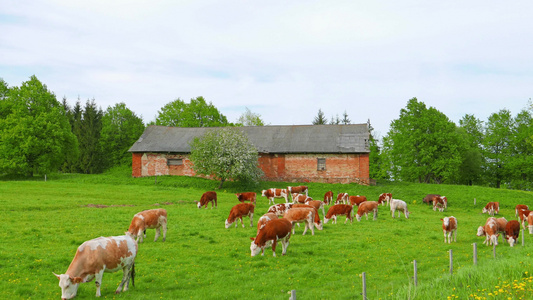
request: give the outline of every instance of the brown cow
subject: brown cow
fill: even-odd
[[[318,213],[318,211],[314,206],[306,204],[304,204],[296,203],[292,205],[291,209],[294,208],[313,208],[315,212],[314,221],[315,226],[318,230],[322,230],[323,226],[322,222]]]
[[[305,204],[310,205],[317,209],[317,210],[321,209],[323,211],[323,215],[325,215],[324,202],[319,200],[307,200],[305,203]]]
[[[254,192],[246,192],[242,193],[236,193],[236,194],[238,201],[243,202],[248,201],[255,204],[256,202],[256,193]]]
[[[313,200],[312,198],[302,194],[293,193],[292,195],[293,203],[305,203],[306,201]]]
[[[523,228],[526,229],[526,225],[525,224],[527,221],[528,217],[531,213],[533,211],[523,209],[518,211],[519,218]]]
[[[337,195],[337,199],[335,203],[336,204],[347,204],[348,202],[348,197],[349,197],[348,193],[340,193]]]
[[[284,218],[290,221],[293,226],[292,232],[294,235],[294,225],[297,223],[304,223],[305,227],[303,233],[304,236],[309,228],[314,236],[314,221],[316,213],[314,212],[317,211],[313,208],[302,207],[296,208],[293,207],[286,212],[283,217]]]
[[[433,198],[433,210],[436,211],[437,209],[441,212],[445,211],[444,210],[447,206],[447,198],[444,196],[436,196],[434,197]]]
[[[278,216],[283,216],[283,215],[286,211],[292,207],[293,203],[279,203],[281,204],[277,204],[270,206],[267,212],[270,213],[274,213]]]
[[[249,238],[252,240],[250,248],[252,257],[257,255],[260,251],[264,256],[264,248],[268,246],[267,242],[272,240],[272,248],[274,257],[276,256],[275,251],[276,245],[278,240],[281,240],[282,244],[282,255],[285,255],[289,244],[289,240],[291,236],[292,224],[286,219],[282,218],[269,221],[259,232],[255,238],[253,237]]]
[[[134,261],[139,247],[131,235],[128,233],[124,236],[101,237],[87,241],[79,246],[75,255],[65,274],[58,275],[53,273],[59,280],[59,285],[62,291],[61,299],[70,299],[76,296],[79,285],[78,283],[89,282],[95,277],[96,289],[96,297],[101,297],[100,288],[104,272],[112,273],[123,269],[123,278],[115,292],[117,294],[123,291],[127,291],[129,286],[130,277],[134,286]]]
[[[519,235],[520,231],[520,225],[518,221],[516,220],[512,220],[507,223],[507,224],[505,228],[505,232],[506,238],[509,243],[512,248],[514,245],[518,240]]]
[[[482,213],[487,213],[492,216],[499,213],[499,202],[490,202],[482,209]]]
[[[199,202],[197,202],[197,207],[200,208],[204,205],[206,209],[207,207],[209,202],[211,202],[212,206],[217,207],[217,193],[213,191],[208,191],[203,194]]]
[[[165,209],[152,209],[150,210],[146,210],[135,214],[133,218],[129,227],[128,231],[139,243],[139,236],[141,244],[143,242],[143,238],[146,237],[146,229],[156,229],[156,232],[154,242],[159,238],[160,234],[161,228],[163,228],[163,243],[166,239],[167,225],[167,213]]]
[[[381,193],[378,199],[378,204],[387,205],[389,205],[389,202],[392,198],[392,194],[390,193]]]
[[[305,193],[306,196],[308,196],[308,187],[306,186],[288,186],[287,189],[290,194],[296,193],[300,194],[301,193]]]
[[[526,205],[522,205],[520,204],[515,207],[515,217],[518,217],[520,209],[521,210],[529,210],[529,207]]]
[[[284,198],[287,204],[289,202],[288,197],[289,193],[287,189],[283,189],[271,188],[266,190],[262,190],[262,195],[263,197],[267,197],[269,201],[269,204],[275,204],[275,198]]]
[[[333,198],[333,192],[331,191],[329,191],[325,193],[324,198],[324,203],[328,205],[332,202]]]
[[[442,227],[444,235],[444,240],[445,244],[446,242],[451,243],[452,236],[453,234],[454,242],[456,242],[457,230],[457,220],[455,217],[451,216],[450,217],[446,217],[440,220],[444,223],[442,223]]]
[[[482,226],[478,227],[477,236],[483,236],[483,234],[486,238],[483,244],[485,244],[488,246],[493,244],[496,245],[499,243],[497,242],[500,229],[496,218],[492,217],[489,217],[486,222],[484,226]]]
[[[266,225],[269,221],[276,219],[278,219],[278,216],[274,213],[267,212],[267,213],[260,217],[258,221],[257,228],[257,234],[258,234],[260,229]]]
[[[235,227],[237,227],[238,223],[237,219],[240,219],[243,229],[245,226],[242,218],[247,216],[250,217],[250,223],[252,228],[253,226],[253,217],[255,206],[254,204],[250,203],[240,203],[232,207],[228,219],[226,219],[225,224],[225,228],[229,228],[235,221]]]
[[[337,224],[337,216],[341,215],[345,215],[346,219],[344,224],[346,224],[347,220],[350,220],[352,224],[353,223],[353,219],[352,214],[353,207],[351,205],[345,204],[337,204],[330,207],[324,218],[324,224],[327,224],[329,220],[333,218],[333,222],[331,222]]]
[[[359,206],[359,204],[367,200],[366,196],[361,196],[359,195],[355,196],[348,196],[349,202],[352,206],[355,205]]]
[[[368,201],[364,202],[359,205],[356,217],[359,222],[364,214],[365,215],[367,220],[368,220],[368,213],[373,212],[373,220],[376,220],[378,215],[378,205],[377,201]]]
[[[442,195],[438,194],[430,194],[426,195],[423,199],[423,203],[425,203],[429,205],[433,204],[434,201],[432,200],[436,197],[440,197]]]

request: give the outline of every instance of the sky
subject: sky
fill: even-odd
[[[413,97],[443,113],[456,124],[467,113],[485,122],[492,113],[508,108],[514,116],[527,106],[533,94],[533,1],[416,1],[412,0],[392,1],[315,1],[309,0],[277,1],[211,1],[207,0],[175,1],[100,0],[86,1],[59,0],[55,1],[0,0],[0,77],[11,86],[20,86],[34,74],[61,101],[65,96],[71,106],[79,99],[84,103],[92,98],[101,109],[123,102],[147,123],[153,121],[162,107],[178,98],[186,102],[201,95],[233,123],[249,108],[269,125],[308,125],[322,110],[328,120],[347,113],[352,123],[365,123],[369,120],[378,137],[386,136],[392,122]]]

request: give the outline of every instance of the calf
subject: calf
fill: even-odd
[[[333,195],[332,191],[329,191],[325,193],[324,198],[324,203],[328,205],[331,203],[333,199]]]
[[[294,225],[297,223],[304,223],[305,227],[303,233],[304,236],[309,228],[314,236],[314,229],[313,222],[315,218],[315,208],[309,208],[301,207],[299,208],[291,208],[284,214],[283,218],[289,220],[293,226],[292,232],[294,235]]]
[[[296,204],[293,204],[292,208],[312,208],[314,211],[314,222],[315,226],[318,230],[322,230],[323,229],[323,225],[317,210],[316,207],[312,206],[313,205],[294,203]]]
[[[305,193],[306,196],[308,196],[308,187],[306,186],[288,186],[287,189],[290,194],[296,193],[300,194],[301,193]]]
[[[367,200],[366,196],[362,196],[359,195],[355,196],[349,196],[348,198],[349,204],[359,206],[361,202],[367,201]]]
[[[289,193],[287,189],[283,189],[271,188],[266,190],[262,190],[262,195],[263,197],[267,197],[269,201],[269,204],[275,204],[275,198],[284,198],[287,204],[288,202],[288,197]]]
[[[499,213],[499,202],[490,202],[482,209],[482,213],[487,213],[492,216]]]
[[[165,209],[154,209],[150,210],[146,210],[135,214],[133,218],[129,227],[128,231],[135,239],[136,237],[136,242],[139,242],[139,237],[141,244],[146,236],[146,229],[156,229],[156,232],[154,242],[159,238],[160,234],[161,228],[163,229],[163,243],[166,239],[167,225],[167,213]]]
[[[306,195],[294,193],[292,194],[291,194],[293,201],[293,203],[304,203],[308,200],[312,200],[312,198],[311,198]]]
[[[242,202],[243,203],[246,201],[248,201],[255,204],[256,202],[256,193],[254,192],[246,192],[242,193],[236,193],[236,194],[238,201]]]
[[[440,196],[437,196],[433,197],[433,210],[436,211],[437,209],[441,212],[443,212],[447,205],[446,204],[447,200],[446,199],[445,201],[446,197]]]
[[[378,205],[377,201],[367,201],[365,202],[364,202],[359,205],[356,217],[358,221],[360,221],[362,216],[365,215],[367,220],[368,220],[368,213],[373,212],[373,220],[376,220],[378,215]]]
[[[484,226],[482,226],[478,227],[477,236],[481,236],[485,235],[486,238],[483,244],[486,244],[488,246],[493,244],[496,245],[498,244],[497,239],[498,239],[499,229],[500,231],[496,218],[492,217],[489,217],[486,222]]]
[[[387,205],[389,205],[389,202],[392,198],[392,194],[390,193],[381,193],[378,199],[378,204]]]
[[[291,236],[292,225],[290,221],[286,219],[282,218],[280,219],[275,219],[268,222],[259,232],[255,238],[251,237],[252,242],[250,248],[252,257],[255,256],[261,251],[264,256],[264,248],[268,246],[266,242],[271,241],[272,243],[273,256],[276,257],[275,250],[278,240],[281,240],[282,244],[282,255],[285,255],[289,244],[289,240]]]
[[[253,217],[255,206],[254,204],[250,203],[241,203],[236,205],[231,209],[231,210],[228,218],[226,219],[225,224],[225,228],[229,228],[235,221],[235,227],[237,227],[238,223],[237,219],[240,219],[243,229],[245,226],[242,218],[247,216],[250,217],[250,223],[252,228],[253,226]]]
[[[347,204],[348,202],[348,197],[349,197],[348,193],[340,193],[337,195],[337,199],[335,203],[336,204]]]
[[[207,207],[209,202],[211,202],[212,206],[217,207],[217,193],[213,191],[208,191],[203,194],[199,202],[195,202],[197,203],[197,207],[200,208],[204,205],[206,209]]]
[[[505,236],[511,247],[515,246],[514,245],[518,240],[519,235],[520,231],[520,225],[518,221],[516,220],[512,220],[508,222],[505,228]]]
[[[455,217],[451,216],[450,217],[446,217],[440,220],[443,222],[442,225],[444,236],[444,240],[445,244],[446,242],[451,243],[452,236],[453,234],[454,242],[456,242],[457,228],[457,220]]]
[[[398,211],[398,217],[400,217],[401,212],[403,212],[405,217],[408,218],[410,213],[407,208],[407,205],[405,201],[396,199],[392,199],[391,201],[390,199],[390,208],[392,215],[393,219],[395,216],[395,211]]]
[[[440,195],[438,194],[430,194],[426,195],[423,199],[423,203],[429,204],[427,205],[433,204],[433,199],[436,197],[440,197]]]
[[[307,200],[305,203],[305,204],[310,205],[317,209],[317,210],[321,209],[323,213],[323,215],[325,215],[324,202],[319,200]]]
[[[344,224],[346,224],[347,220],[350,220],[351,223],[353,223],[353,219],[352,214],[353,207],[351,205],[343,204],[337,204],[330,207],[324,218],[324,224],[327,224],[329,220],[333,218],[333,223],[337,224],[337,217],[340,215],[345,215],[346,219]]]
[[[279,204],[271,205],[267,212],[270,213],[274,213],[278,216],[283,216],[283,215],[286,211],[292,207],[293,203],[281,203]]]
[[[104,272],[115,272],[119,270],[123,270],[123,277],[115,293],[128,290],[130,278],[134,287],[134,262],[138,249],[138,245],[131,235],[127,234],[123,236],[101,237],[87,241],[79,246],[75,255],[65,274],[58,275],[53,273],[59,280],[59,285],[62,291],[61,299],[70,299],[76,296],[79,285],[78,283],[89,282],[95,277],[96,289],[96,297],[101,297],[100,288]]]
[[[533,211],[528,210],[525,210],[523,209],[518,211],[519,218],[523,228],[526,229],[525,223],[527,222],[527,219],[530,214]]]
[[[515,207],[515,217],[518,217],[519,215],[520,210],[529,210],[529,207],[526,205],[522,205],[520,204]]]

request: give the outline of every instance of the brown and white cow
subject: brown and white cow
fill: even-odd
[[[335,204],[329,208],[324,218],[324,224],[328,223],[330,219],[334,219],[332,223],[337,223],[337,217],[341,215],[345,215],[346,219],[344,224],[346,224],[347,220],[350,220],[352,224],[353,223],[353,219],[352,212],[353,208],[351,205],[345,204]]]
[[[306,196],[308,196],[308,187],[306,186],[288,186],[287,189],[289,193],[289,194],[298,193],[298,194],[305,193]]]
[[[508,222],[505,228],[505,236],[511,247],[513,247],[515,243],[517,243],[520,231],[520,225],[518,221],[516,220],[512,220]]]
[[[282,246],[282,255],[285,255],[289,244],[289,240],[291,236],[292,226],[291,222],[286,219],[282,218],[269,221],[259,232],[255,238],[253,237],[249,238],[252,240],[250,248],[252,257],[257,255],[260,251],[264,256],[264,248],[269,246],[269,241],[273,242],[272,243],[273,256],[276,257],[275,250],[278,240],[281,240]]]
[[[208,191],[203,194],[199,202],[197,202],[197,207],[200,208],[204,205],[206,209],[207,207],[209,202],[211,202],[212,206],[217,207],[217,193],[213,191]]]
[[[363,202],[359,205],[358,210],[356,215],[357,221],[360,221],[363,215],[365,215],[367,220],[368,220],[368,215],[371,211],[373,214],[373,220],[376,220],[378,215],[378,205],[377,201],[365,201],[367,202]]]
[[[392,194],[390,193],[381,193],[378,199],[378,204],[387,205],[389,205],[389,203],[392,198]]]
[[[267,212],[270,213],[274,213],[278,216],[283,216],[283,215],[286,211],[292,207],[293,203],[279,203],[281,204],[277,204],[270,206]]]
[[[433,210],[436,211],[437,209],[441,212],[445,211],[444,210],[447,206],[447,198],[444,196],[436,196],[434,197],[433,198]]]
[[[310,205],[319,210],[321,209],[323,213],[323,215],[325,215],[324,202],[319,200],[307,200],[305,203],[305,204]],[[310,197],[309,199],[311,199]]]
[[[533,214],[531,213],[530,213],[527,218],[529,233],[532,234],[533,234]]]
[[[449,216],[451,217],[445,217],[440,220],[444,223],[442,223],[442,227],[444,235],[444,242],[451,243],[452,235],[453,235],[454,242],[456,242],[457,230],[457,219],[453,216]]]
[[[303,233],[304,236],[309,228],[314,236],[314,221],[316,214],[316,209],[312,208],[305,207],[301,207],[295,208],[293,207],[286,212],[283,217],[284,218],[290,221],[293,225],[292,233],[294,234],[294,225],[297,223],[304,223],[305,227]]]
[[[276,219],[278,219],[278,216],[274,213],[267,212],[267,213],[260,217],[258,221],[257,228],[257,234],[258,234],[260,229],[266,225],[269,221]]]
[[[526,225],[525,225],[527,221],[528,217],[533,211],[523,209],[518,211],[518,215],[523,228],[526,229]]]
[[[333,198],[333,192],[331,191],[329,191],[325,193],[324,198],[324,203],[328,205],[332,202]]]
[[[315,226],[318,230],[322,230],[323,229],[323,225],[317,210],[316,207],[312,206],[313,205],[296,203],[292,205],[291,209],[294,208],[310,208],[314,209],[315,214],[314,215],[314,222]]]
[[[129,227],[128,231],[139,243],[139,237],[141,244],[146,236],[146,229],[156,229],[156,235],[155,233],[154,243],[159,238],[161,231],[161,227],[163,230],[163,243],[166,239],[167,225],[167,211],[164,209],[153,209],[147,210],[135,214],[133,218]]]
[[[434,201],[432,200],[436,197],[440,197],[440,194],[430,194],[426,195],[423,199],[423,203],[425,203],[429,205],[432,205]]]
[[[347,204],[348,202],[349,197],[348,193],[339,193],[335,202],[335,204]]]
[[[238,201],[243,202],[247,201],[255,204],[256,202],[256,193],[254,192],[246,192],[242,193],[236,193],[236,194]]]
[[[490,202],[482,209],[482,213],[487,213],[492,216],[499,213],[499,202]]]
[[[516,205],[515,210],[515,217],[518,217],[519,215],[519,211],[522,210],[529,210],[529,207],[527,205],[523,205],[519,204],[520,205]]]
[[[291,194],[293,201],[293,203],[304,203],[309,200],[313,200],[312,198],[307,196],[307,195],[295,193],[293,193]]]
[[[284,198],[287,204],[289,202],[288,197],[289,193],[287,189],[283,189],[271,188],[266,190],[262,190],[262,195],[263,197],[267,197],[269,201],[269,204],[275,204],[275,198]]]
[[[238,219],[240,219],[243,229],[245,226],[242,218],[247,216],[251,219],[250,220],[251,227],[253,227],[253,217],[255,206],[254,204],[250,203],[240,203],[232,207],[232,208],[227,219],[225,221],[225,228],[229,228],[235,221],[235,227],[237,227],[238,223]]]
[[[408,211],[406,202],[402,200],[397,199],[394,199],[390,200],[390,208],[393,219],[395,216],[395,211],[398,211],[398,217],[400,217],[401,212],[403,212],[405,217],[405,218],[409,218],[409,216],[410,212]]]
[[[359,206],[359,204],[367,200],[366,196],[363,196],[358,195],[354,196],[349,196],[348,199],[348,203],[352,205],[352,206],[354,205]]]
[[[498,237],[500,229],[497,220],[493,217],[489,217],[486,222],[484,226],[482,226],[478,227],[477,236],[485,236],[486,238],[483,244],[485,244],[488,246],[493,244],[496,245],[498,244]]]
[[[78,289],[80,283],[89,282],[95,277],[96,291],[96,297],[101,297],[100,288],[104,272],[112,273],[123,269],[123,277],[115,293],[128,290],[130,277],[134,286],[134,261],[137,253],[138,247],[137,243],[131,235],[127,233],[123,236],[100,237],[82,243],[78,248],[74,258],[68,268],[65,274],[58,275],[53,273],[59,280],[59,285],[62,291],[61,299],[70,299],[76,296]]]

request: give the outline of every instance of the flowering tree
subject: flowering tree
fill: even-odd
[[[193,163],[193,170],[198,174],[206,176],[211,176],[220,181],[219,190],[223,184],[228,179],[248,181],[256,181],[260,179],[263,174],[262,170],[258,167],[258,153],[255,147],[249,142],[247,137],[242,132],[235,128],[228,127],[210,130],[202,137],[196,138],[190,143],[191,149],[190,159]]]

